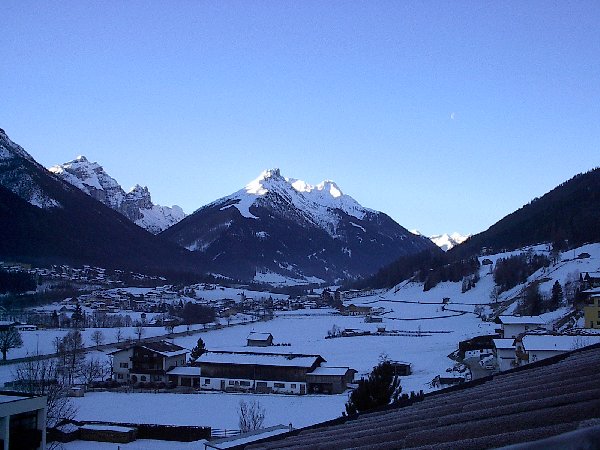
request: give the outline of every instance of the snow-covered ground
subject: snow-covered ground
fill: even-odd
[[[482,266],[480,272],[481,278],[475,287],[461,294],[461,283],[441,283],[425,293],[421,283],[402,283],[388,291],[381,291],[369,296],[352,299],[350,303],[384,308],[383,324],[366,323],[362,317],[341,316],[332,310],[302,310],[277,313],[272,321],[242,324],[172,339],[175,343],[191,349],[199,337],[203,339],[208,350],[228,350],[247,351],[246,338],[251,331],[273,333],[275,344],[290,344],[257,350],[270,352],[319,354],[325,358],[328,366],[348,366],[357,370],[358,376],[368,374],[383,354],[393,360],[411,362],[414,374],[401,379],[403,391],[432,390],[429,384],[436,375],[442,375],[455,364],[446,356],[456,350],[459,341],[479,335],[493,334],[496,324],[482,321],[473,312],[480,305],[488,305],[491,301],[490,294],[494,286],[493,278],[488,266]],[[88,393],[85,397],[74,400],[79,408],[78,418],[84,420],[103,420],[191,425],[207,425],[217,428],[237,428],[237,410],[240,400],[257,399],[266,409],[266,426],[291,423],[298,427],[338,417],[344,409],[348,394],[316,396],[259,395],[202,392],[197,394],[158,394]],[[583,272],[600,271],[600,244],[591,244],[563,254],[558,264],[534,273],[528,281],[550,278],[540,285],[542,293],[549,293],[555,279],[563,284]],[[373,331],[382,325],[388,330],[420,332],[420,336],[401,336],[379,335],[325,339],[326,334],[335,325],[342,329],[348,328]],[[202,292],[203,297],[223,298],[224,291],[218,289]],[[569,311],[566,307],[544,316],[550,320],[555,320]],[[502,295],[500,301],[515,297],[523,286],[518,286]],[[494,262],[510,253],[481,257]],[[6,367],[0,367],[0,380],[6,379]],[[540,252],[548,251],[547,246],[541,245],[532,250]],[[591,258],[577,259],[578,254],[589,253]],[[450,298],[447,305],[443,305],[443,298]]]
[[[73,399],[78,409],[77,418],[81,420],[93,420],[117,422],[157,423],[171,425],[210,426],[214,428],[234,430],[239,429],[238,418],[239,405],[242,400],[249,402],[256,399],[265,410],[265,427],[281,424],[287,425],[291,422],[294,427],[301,427],[339,417],[344,409],[344,405],[347,400],[347,394],[333,395],[304,395],[258,394],[260,395],[204,392],[195,394],[151,393],[128,394],[124,393],[100,392],[87,393],[85,397]]]

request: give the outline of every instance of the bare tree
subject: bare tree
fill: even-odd
[[[110,368],[107,364],[100,361],[99,359],[94,358],[85,362],[81,371],[83,378],[84,384],[89,385],[98,380],[103,380],[110,372]]]
[[[166,331],[169,335],[173,333],[175,327],[173,323],[169,323],[164,327]]]
[[[74,379],[78,376],[85,359],[84,352],[84,343],[83,338],[79,330],[72,330],[63,337],[58,345],[58,352],[61,363],[59,367],[59,372],[61,372],[69,385],[73,383]]]
[[[23,342],[18,330],[12,327],[8,328],[8,329],[0,331],[0,351],[2,352],[3,360],[6,360],[7,356],[7,352],[11,349],[15,348],[19,348],[23,346]]]
[[[134,332],[137,337],[138,341],[142,339],[140,338],[144,335],[145,331],[145,330],[142,324],[138,325],[134,328]]]
[[[123,339],[124,338],[122,329],[120,328],[121,327],[117,328],[115,333],[115,337],[117,341],[117,343],[120,343]]]
[[[253,400],[248,403],[242,400],[239,404],[239,423],[240,431],[244,433],[262,428],[265,418],[265,410],[258,401]]]
[[[93,341],[96,346],[97,349],[104,341],[104,335],[102,331],[100,330],[96,330],[92,333],[91,337],[92,343]]]
[[[62,382],[59,376],[57,359],[38,359],[25,362],[18,365],[13,374],[15,381],[15,387],[19,391],[35,395],[47,396],[47,426],[50,428],[54,427],[63,420],[74,419],[77,411],[70,399],[67,395],[68,391],[68,386]]]

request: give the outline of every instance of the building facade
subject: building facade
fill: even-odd
[[[164,341],[147,343],[134,345],[118,350],[112,353],[112,361],[113,379],[118,382],[123,383],[129,382],[133,383],[140,382],[168,382],[167,372],[176,367],[185,366],[187,357],[188,350],[174,344]]]
[[[46,450],[46,423],[47,401],[46,397],[38,397],[16,392],[0,391],[0,450],[11,450],[15,449],[24,450]]]
[[[600,294],[592,294],[588,299],[584,307],[584,319],[586,328],[596,329],[600,329]]]

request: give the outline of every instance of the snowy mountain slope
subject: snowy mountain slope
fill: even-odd
[[[56,176],[39,164],[1,130],[0,142],[0,260],[25,262],[43,265],[52,264],[67,264],[77,266],[87,264],[154,274],[202,274],[203,261],[201,255],[190,252],[149,233],[133,223],[124,216]]]
[[[492,263],[488,265],[481,265],[479,271],[480,279],[472,289],[462,292],[462,282],[442,282],[427,291],[423,291],[423,283],[403,281],[381,296],[387,299],[417,299],[420,304],[440,303],[443,298],[450,298],[450,304],[444,309],[466,311],[472,314],[476,305],[489,305],[494,303],[492,292],[495,286],[492,272],[498,260],[523,253],[531,253],[549,255],[551,247],[548,243],[526,247],[512,251],[478,257],[481,264],[485,259]],[[538,284],[542,296],[547,298],[551,296],[552,287],[556,281],[560,283],[565,293],[576,289],[580,274],[600,271],[600,243],[594,243],[563,252],[557,262],[546,268],[541,268],[529,276],[526,282],[518,285],[500,294],[497,300],[497,304],[512,303],[502,314],[512,314],[516,307],[523,291],[529,284],[534,283]],[[573,306],[565,300],[562,306],[554,316],[551,312],[546,313],[547,317],[561,316],[572,310]],[[581,253],[588,253],[590,258],[577,258]]]
[[[57,165],[49,168],[50,171],[97,200],[121,213],[138,225],[155,234],[160,232],[182,219],[186,215],[179,206],[167,207],[153,204],[148,189],[139,185],[134,186],[129,192],[125,192],[116,180],[109,176],[98,163],[89,161],[83,156],[78,156],[77,158],[61,165]]]
[[[215,265],[215,271],[244,279],[266,280],[280,276],[292,279],[310,279],[314,277],[324,280],[346,279],[369,274],[400,256],[435,247],[427,239],[413,235],[386,215],[363,207],[351,197],[344,194],[334,182],[326,181],[316,186],[310,185],[300,180],[283,177],[278,169],[265,170],[259,177],[247,184],[245,188],[205,206],[164,232],[163,236],[188,249],[204,253]]]
[[[21,163],[26,161],[27,165],[31,165],[37,169],[41,168],[25,150],[10,139],[2,129],[0,129],[0,185],[4,186],[18,196],[32,205],[42,209],[49,209],[61,206],[59,201],[49,195],[39,177],[39,173],[35,170],[29,170]]]

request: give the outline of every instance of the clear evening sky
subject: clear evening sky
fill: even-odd
[[[62,163],[82,154],[101,165],[127,189],[137,183],[148,186],[157,204],[182,206],[186,213],[241,188],[264,169],[279,167],[284,175],[315,183],[329,178],[365,206],[384,211],[401,224],[429,235],[444,232],[477,232],[579,172],[600,166],[600,3],[596,1],[336,1],[109,1],[39,1],[5,0],[0,5],[0,127],[44,166]]]

